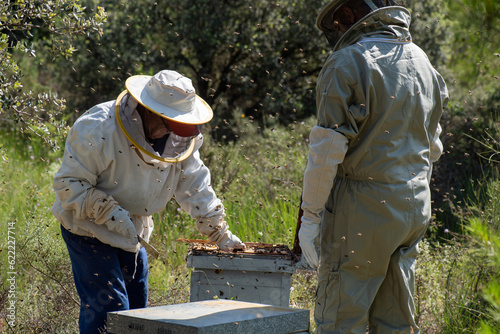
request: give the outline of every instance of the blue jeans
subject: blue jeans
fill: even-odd
[[[72,264],[75,285],[81,301],[79,322],[80,334],[92,334],[105,333],[107,312],[147,307],[148,297],[148,261],[145,249],[141,248],[136,258],[136,254],[119,249],[103,243],[95,238],[79,236],[68,231],[61,226],[62,235],[67,247]]]

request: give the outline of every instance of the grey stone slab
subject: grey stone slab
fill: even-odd
[[[108,313],[108,332],[114,334],[132,334],[136,333],[147,334],[242,334],[276,334],[309,333],[309,310],[298,309],[230,300],[212,300],[173,305],[162,306],[132,310],[113,312]]]

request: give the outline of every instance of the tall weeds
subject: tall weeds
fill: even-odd
[[[25,142],[21,137],[3,132],[2,142],[5,146],[4,159],[0,163],[0,174],[2,178],[0,186],[0,219],[1,223],[0,228],[0,282],[0,331],[5,330],[14,333],[74,333],[78,303],[71,275],[71,265],[64,246],[59,236],[59,231],[50,210],[53,200],[52,181],[57,165],[56,161],[49,161],[47,157],[52,154],[40,154],[43,146],[35,141]]]
[[[480,333],[489,334],[500,333],[500,211],[500,200],[499,196],[500,180],[490,180],[486,185],[486,200],[483,205],[475,209],[480,209],[473,218],[469,220],[469,224],[468,228],[472,235],[477,250],[478,256],[482,259],[481,268],[484,273],[484,285],[481,292],[481,296],[487,304],[487,308],[482,319]]]

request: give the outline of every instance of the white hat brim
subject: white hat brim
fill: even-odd
[[[147,92],[145,88],[152,76],[142,75],[136,75],[131,77],[126,80],[125,85],[127,90],[132,96],[136,100],[142,105],[159,116],[179,123],[188,124],[203,124],[209,122],[213,117],[213,112],[210,106],[200,97],[197,94],[193,110],[186,112],[176,110],[155,101]]]

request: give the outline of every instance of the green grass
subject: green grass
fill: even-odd
[[[5,305],[7,300],[15,300],[16,312],[16,333],[25,333],[74,332],[74,328],[77,305],[71,274],[70,263],[55,220],[50,211],[53,200],[52,181],[57,165],[57,161],[41,160],[37,152],[41,147],[12,134],[2,133],[2,145],[6,144],[4,158],[0,163],[1,184],[0,189],[0,219],[2,223],[0,227],[1,267],[0,278],[3,283],[11,276],[9,272],[18,272],[15,276],[15,298],[9,298],[4,288],[0,292],[1,305]],[[7,251],[15,251],[15,261],[14,268],[4,266],[12,253]],[[3,320],[0,324],[0,331],[7,321],[3,312]],[[15,243],[9,243],[9,235],[14,238]]]

